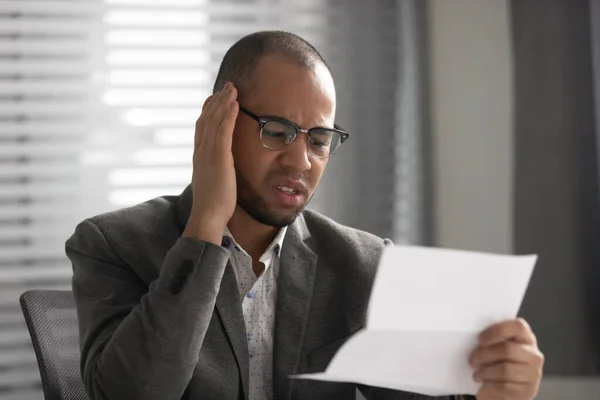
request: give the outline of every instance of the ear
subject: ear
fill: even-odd
[[[205,109],[210,102],[213,98],[215,96],[211,95],[207,97],[202,107],[202,111],[203,113]]]

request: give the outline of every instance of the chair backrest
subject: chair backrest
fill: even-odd
[[[80,373],[80,355],[77,316],[73,297],[71,291],[45,290],[32,290],[21,294],[20,302],[27,326],[29,330],[40,371],[45,400],[89,400],[84,388]]]

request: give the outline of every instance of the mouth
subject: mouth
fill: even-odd
[[[305,192],[289,186],[281,185],[273,187],[279,201],[283,205],[288,206],[292,206],[296,207],[302,205],[305,199]]]
[[[296,194],[301,194],[301,191],[298,190],[291,187],[285,186],[276,186],[276,189],[281,191],[287,194],[293,195]]]

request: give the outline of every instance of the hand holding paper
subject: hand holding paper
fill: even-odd
[[[513,399],[518,400],[531,400],[536,398],[543,374],[544,357],[537,345],[537,340],[528,323],[521,318],[504,321],[491,326],[479,335],[479,347],[471,354],[470,363],[476,370],[474,374],[475,381],[483,383],[477,393],[477,400]]]
[[[537,256],[510,256],[407,246],[389,246],[383,253],[371,296],[366,328],[351,338],[338,352],[324,373],[300,375],[295,378],[357,383],[436,396],[455,394],[476,394],[480,385],[473,380],[474,369],[469,365],[469,357],[478,344],[477,335],[493,323],[515,318],[525,293]]]

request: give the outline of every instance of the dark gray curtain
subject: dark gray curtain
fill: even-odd
[[[547,356],[546,373],[552,375],[585,375],[599,373],[600,315],[600,214],[598,190],[598,155],[594,87],[600,75],[594,73],[592,59],[593,38],[590,17],[590,0],[512,0],[511,6],[514,54],[515,96],[515,187],[514,246],[516,253],[538,253],[540,257],[521,311],[522,315],[529,320],[538,336],[540,346]]]
[[[396,111],[395,134],[395,154],[394,231],[393,239],[396,243],[426,245],[432,245],[432,175],[431,156],[433,152],[429,108],[429,79],[427,2],[418,0],[403,0],[397,2],[397,54],[398,72],[395,99]]]
[[[394,93],[397,74],[396,51],[396,1],[384,0],[375,5],[360,1],[328,0],[330,23],[336,26],[335,37],[329,38],[330,48],[323,51],[333,73],[337,91],[337,122],[351,132],[351,138],[330,161],[323,179],[313,201],[312,207],[341,223],[365,230],[381,236],[390,237],[393,231],[393,222],[389,215],[393,211],[394,164]]]
[[[329,0],[330,22],[336,26],[335,37],[329,37],[329,48],[323,54],[330,64],[336,84],[338,103],[337,121],[351,132],[351,138],[331,160],[311,206],[340,222],[403,243],[428,243],[430,234],[428,150],[430,146],[425,102],[427,90],[425,2],[417,0],[384,0],[376,2]]]

